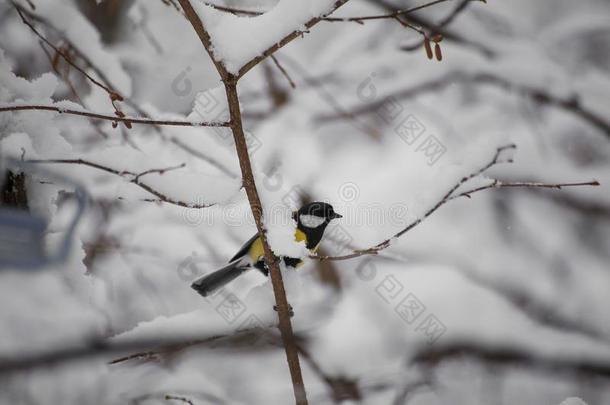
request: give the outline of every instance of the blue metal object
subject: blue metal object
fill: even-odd
[[[8,167],[23,171],[26,167],[35,171],[44,173],[45,177],[74,187],[77,204],[77,210],[67,229],[65,236],[56,252],[48,252],[45,246],[45,236],[48,225],[45,220],[26,211],[5,207],[0,207],[0,271],[13,269],[30,270],[41,270],[48,266],[62,262],[68,257],[71,241],[76,227],[84,212],[86,204],[86,195],[84,189],[72,180],[32,165],[12,159],[8,159]]]

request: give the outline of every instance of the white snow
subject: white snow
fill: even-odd
[[[198,0],[191,3],[203,23],[211,38],[214,56],[222,62],[228,71],[235,74],[248,62],[260,55],[266,50],[294,31],[303,31],[307,22],[313,18],[324,15],[331,10],[335,0],[305,0],[296,2],[289,0],[281,0],[270,10],[259,16],[253,17],[241,17],[219,11]]]

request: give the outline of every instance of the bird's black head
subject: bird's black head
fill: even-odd
[[[323,225],[326,226],[331,220],[341,218],[343,217],[334,211],[332,205],[322,202],[312,202],[301,207],[295,214],[295,219],[299,225],[308,228],[316,228]]]

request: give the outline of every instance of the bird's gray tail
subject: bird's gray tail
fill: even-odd
[[[240,275],[247,271],[250,268],[237,260],[224,267],[209,274],[205,275],[194,281],[190,286],[201,295],[205,297],[222,287],[236,278]]]

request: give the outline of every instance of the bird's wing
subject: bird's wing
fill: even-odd
[[[257,233],[246,242],[240,249],[229,261],[229,263],[230,263],[248,254],[250,249],[257,238],[258,240],[258,233]]]

